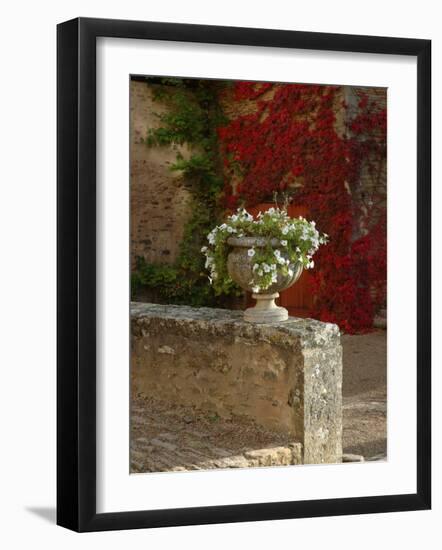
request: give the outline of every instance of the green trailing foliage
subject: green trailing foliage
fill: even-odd
[[[191,210],[192,214],[185,227],[178,257],[174,265],[169,266],[149,263],[138,257],[136,269],[132,272],[132,295],[134,296],[142,289],[155,289],[161,299],[169,303],[186,304],[197,306],[210,305],[222,305],[224,295],[241,295],[240,289],[234,283],[226,284],[222,290],[214,290],[209,281],[200,250],[210,229],[221,220],[223,212],[220,206],[220,197],[223,191],[222,163],[218,146],[217,128],[226,121],[218,100],[219,93],[226,84],[215,81],[207,81],[188,79],[156,78],[147,80],[148,84],[154,85],[154,100],[162,102],[168,106],[167,112],[157,115],[162,125],[158,128],[149,130],[144,142],[148,147],[173,146],[176,150],[176,161],[170,166],[171,171],[179,172],[192,197]],[[185,156],[181,153],[182,145],[186,145],[190,154]]]

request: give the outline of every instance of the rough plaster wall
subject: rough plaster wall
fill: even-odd
[[[130,81],[130,111],[131,115],[130,142],[131,165],[130,169],[131,235],[131,261],[133,266],[137,256],[143,256],[148,262],[173,263],[177,257],[185,223],[190,214],[190,193],[184,186],[177,173],[170,171],[170,166],[175,160],[177,152],[170,147],[160,147],[149,148],[140,140],[146,137],[148,129],[160,126],[159,120],[155,113],[165,112],[165,106],[160,102],[153,102],[152,89],[145,82]],[[182,154],[186,155],[186,151],[181,149]]]
[[[382,218],[383,211],[387,209],[387,158],[380,159],[376,174],[370,173],[368,162],[362,164],[358,187],[353,190],[353,199],[358,208],[359,215],[355,220],[353,232],[353,238],[355,239],[368,234]],[[379,88],[351,87],[349,86],[345,88],[345,100],[349,107],[347,112],[348,116],[352,117],[356,115],[358,111],[358,103],[361,93],[365,94],[368,98],[369,102],[375,102],[379,111],[387,107],[387,88]],[[376,313],[380,317],[374,322],[381,323],[379,326],[386,327],[386,315],[385,310],[387,306],[385,295],[385,302]],[[376,289],[372,289],[373,295]]]
[[[361,215],[356,225],[354,237],[357,238],[367,233],[376,224],[378,220],[374,214],[381,209],[387,207],[387,159],[383,159],[379,164],[379,170],[375,175],[371,174],[366,163],[362,165],[358,188],[354,190],[354,199],[361,209]],[[349,104],[349,116],[353,117],[358,111],[357,105],[359,100],[359,96],[362,92],[368,97],[370,104],[373,100],[377,105],[379,110],[386,108],[387,104],[387,88],[346,87],[345,101]],[[371,208],[373,204],[377,207]]]

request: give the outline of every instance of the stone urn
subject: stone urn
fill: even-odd
[[[289,265],[294,274],[284,276],[278,272],[277,281],[265,290],[254,293],[252,287],[254,258],[248,256],[248,249],[267,246],[269,241],[267,239],[259,237],[230,237],[227,242],[231,249],[227,261],[227,267],[230,277],[243,289],[252,293],[252,297],[256,300],[256,305],[245,310],[244,315],[244,320],[255,323],[273,323],[283,321],[288,319],[288,311],[283,307],[276,305],[275,299],[279,297],[279,292],[288,288],[294,284],[302,274],[303,268],[302,264],[299,262]],[[278,240],[273,238],[270,243],[273,248],[279,248],[281,251],[281,256],[287,258]]]

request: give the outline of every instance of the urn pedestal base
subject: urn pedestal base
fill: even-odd
[[[288,319],[288,312],[284,307],[276,306],[275,299],[279,297],[279,293],[276,292],[271,294],[252,294],[252,297],[256,300],[256,304],[254,307],[246,309],[244,313],[244,320],[248,322],[263,324],[268,323],[272,323],[284,321]]]

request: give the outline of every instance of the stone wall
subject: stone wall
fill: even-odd
[[[141,81],[131,80],[131,113],[131,258],[133,266],[136,256],[143,256],[148,262],[163,263],[173,263],[177,256],[185,224],[189,217],[191,196],[177,173],[170,171],[170,165],[176,160],[177,148],[161,147],[148,148],[142,141],[150,128],[160,127],[158,115],[168,110],[164,102],[153,100],[153,93],[156,85]],[[386,105],[387,97],[386,88],[363,88],[344,86],[337,91],[334,108],[336,117],[336,126],[338,133],[343,134],[346,116],[353,116],[357,110],[358,94],[363,91],[383,109]],[[361,204],[369,199],[386,204],[386,162],[380,169],[380,179],[375,179],[363,168],[361,175],[361,182],[357,192],[356,201]],[[223,109],[229,120],[253,111],[257,106],[254,101],[234,101],[227,92],[222,101]],[[355,226],[355,238],[367,230],[367,220],[362,216]],[[264,94],[264,98],[269,99],[274,93],[274,87]],[[342,108],[342,100],[350,106],[348,113]],[[180,148],[180,152],[185,156],[189,153],[185,148]],[[236,184],[234,176],[229,176],[234,189]]]
[[[167,111],[167,105],[162,101],[153,101],[153,95],[157,84],[131,80],[131,195],[131,264],[134,268],[136,259],[139,255],[149,262],[163,264],[172,264],[177,259],[185,225],[191,214],[191,193],[186,189],[178,172],[171,172],[170,167],[175,161],[178,148],[168,147],[156,147],[150,148],[141,140],[146,137],[148,129],[160,126],[158,115]],[[377,213],[368,205],[377,204],[386,209],[386,161],[380,166],[379,177],[374,177],[367,169],[367,164],[363,165],[360,180],[360,185],[352,191],[358,213],[354,220],[353,235],[354,239],[369,233],[378,220],[380,209]],[[367,94],[370,101],[375,100],[380,108],[385,108],[387,100],[387,92],[385,88],[363,88],[343,86],[337,90],[334,105],[336,120],[336,129],[340,135],[344,132],[346,118],[356,115],[360,92]],[[222,107],[229,120],[256,110],[256,101],[235,101],[227,92],[222,99]],[[237,174],[226,174],[226,178],[234,190],[239,182]],[[289,187],[293,190],[303,185],[303,177],[293,179]],[[156,295],[151,291],[137,296],[150,301],[156,301]],[[268,99],[273,95],[277,84],[264,94],[263,98]],[[190,153],[184,146],[178,149],[185,157]],[[343,109],[343,100],[351,107],[347,110]]]
[[[222,418],[245,417],[268,429],[287,433],[303,445],[303,463],[332,463],[342,461],[342,356],[338,326],[308,319],[292,319],[275,325],[256,325],[244,322],[240,312],[208,308],[133,303],[131,310],[132,357],[131,362],[132,395],[143,395],[169,403],[172,408],[178,404],[216,413]]]
[[[378,169],[375,174],[369,172],[367,162],[363,163],[358,186],[354,191],[354,199],[359,208],[361,213],[355,225],[354,232],[354,237],[357,238],[368,233],[371,229],[378,221],[380,211],[387,208],[387,159],[381,159],[378,165]],[[387,89],[379,87],[365,87],[348,86],[343,87],[344,93],[344,100],[348,104],[347,117],[352,118],[358,113],[358,104],[361,94],[366,95],[370,103],[375,104],[379,110],[386,109],[387,105]],[[376,204],[376,208],[372,207]]]
[[[148,262],[173,263],[177,256],[185,224],[190,214],[190,193],[184,186],[177,173],[170,170],[170,166],[176,159],[177,148],[159,147],[150,148],[142,141],[147,135],[148,129],[159,127],[160,123],[157,114],[163,113],[167,108],[164,104],[153,100],[153,86],[141,81],[131,80],[130,85],[130,166],[131,249],[131,262],[133,267],[137,256],[144,257]],[[181,146],[180,151],[185,157],[188,152]]]

